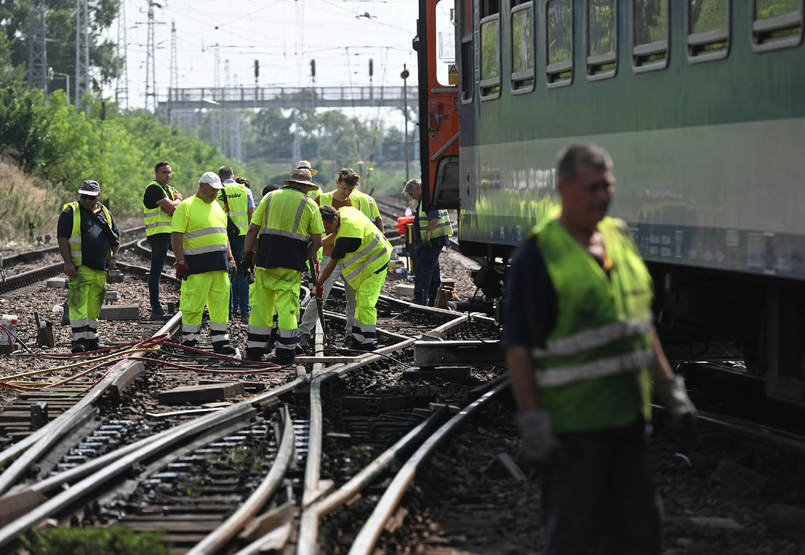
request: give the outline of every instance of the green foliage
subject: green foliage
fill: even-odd
[[[134,532],[124,527],[116,525],[105,529],[78,529],[52,528],[39,531],[35,530],[21,537],[24,547],[33,555],[168,555],[172,550],[162,542],[163,533],[151,532]]]
[[[800,0],[756,0],[756,17],[759,19],[763,19],[798,11],[800,8]]]

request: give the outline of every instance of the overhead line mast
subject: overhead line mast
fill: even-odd
[[[76,72],[75,99],[76,111],[80,111],[84,96],[89,90],[89,33],[88,10],[88,0],[76,0]],[[90,105],[87,103],[87,114],[89,117]]]
[[[126,19],[126,11],[125,0],[120,0],[118,15],[117,44],[116,53],[116,76],[115,99],[119,106],[123,106],[128,113],[129,107],[128,80],[127,36]]]
[[[29,46],[29,62],[28,66],[29,72],[29,90],[36,88],[42,88],[44,91],[44,99],[47,101],[48,92],[47,87],[47,66],[46,43],[46,9],[45,0],[31,0],[30,7]]]

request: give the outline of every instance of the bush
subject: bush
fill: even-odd
[[[168,555],[172,550],[162,542],[162,533],[148,532],[136,533],[121,526],[115,525],[109,528],[93,529],[78,529],[52,528],[31,532],[21,537],[24,547],[33,555]]]

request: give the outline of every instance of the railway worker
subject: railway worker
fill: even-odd
[[[106,270],[115,268],[118,255],[120,232],[110,211],[99,202],[100,186],[96,181],[89,180],[83,182],[79,190],[79,200],[65,205],[57,223],[57,240],[60,253],[64,261],[64,270],[69,279],[68,305],[72,335],[72,353],[78,353],[99,350],[99,339],[97,331],[98,318],[106,293]]]
[[[351,169],[345,168],[340,170],[336,182],[336,189],[328,193],[323,193],[315,199],[319,206],[331,206],[337,210],[342,207],[349,206],[361,210],[366,203],[355,193],[361,177]],[[312,305],[308,305],[299,326],[300,344],[303,349],[308,348],[309,338],[318,320],[318,312]],[[345,284],[346,302],[346,330],[345,345],[349,348],[353,347],[352,330],[356,306],[355,291]],[[321,268],[326,267],[330,263],[334,240],[334,235],[327,235],[322,241],[322,249]],[[324,283],[323,287],[322,302],[326,301],[332,288],[341,275],[340,267],[335,266],[329,277]]]
[[[623,221],[605,216],[614,189],[611,157],[597,145],[584,144],[567,147],[559,156],[557,189],[562,201],[561,212],[536,226],[515,254],[508,272],[504,345],[519,411],[517,418],[523,441],[522,462],[543,468],[543,514],[547,554],[610,553],[652,554],[660,552],[660,500],[656,494],[648,452],[648,423],[651,417],[651,383],[677,429],[694,424],[695,412],[680,377],[673,376],[651,321],[652,281]]]
[[[376,304],[385,280],[392,247],[388,241],[372,221],[360,211],[350,206],[338,208],[324,205],[320,209],[327,237],[333,236],[333,248],[328,263],[323,269],[316,284],[316,294],[322,299],[324,285],[338,265],[346,287],[353,289],[355,293],[356,307],[352,326],[353,350],[377,350],[376,329],[377,315]]]
[[[245,185],[234,180],[232,169],[228,166],[221,166],[218,171],[218,176],[224,186],[217,199],[218,203],[238,230],[238,235],[228,233],[233,257],[239,263],[242,259],[245,237],[251,217],[255,208],[255,203],[250,191]],[[239,316],[243,322],[248,322],[250,307],[248,299],[248,285],[242,268],[238,266],[236,275],[231,281],[229,309],[230,315]]]
[[[250,301],[252,308],[248,329],[246,356],[249,360],[261,360],[270,337],[275,306],[278,314],[278,333],[275,356],[270,361],[276,364],[285,365],[293,363],[298,339],[297,319],[301,281],[301,273],[306,267],[306,261],[316,253],[321,245],[321,235],[324,230],[315,202],[309,198],[308,193],[319,188],[312,181],[312,174],[308,169],[293,170],[289,179],[283,181],[284,188],[269,192],[261,201],[254,214],[246,236],[244,256],[242,262],[244,269],[255,269],[255,282],[250,289]],[[256,241],[259,233],[259,247]]]
[[[171,247],[172,217],[183,196],[175,189],[169,185],[172,179],[172,170],[168,161],[161,161],[155,165],[155,179],[149,183],[144,192],[142,199],[147,239],[151,250],[150,268],[148,281],[151,310],[150,318],[154,320],[166,320],[173,316],[166,313],[160,301],[160,278],[168,251]]]
[[[172,238],[173,249],[177,259],[176,277],[183,280],[181,288],[182,334],[182,345],[196,348],[199,343],[203,311],[206,303],[210,320],[210,338],[215,353],[227,355],[236,353],[227,333],[230,286],[228,274],[234,263],[226,231],[227,225],[226,214],[216,201],[219,191],[224,190],[224,186],[214,172],[206,172],[200,177],[196,194],[181,202],[174,214]]]
[[[425,212],[422,207],[422,196],[421,181],[417,179],[411,179],[405,185],[404,192],[418,202],[413,223],[415,246],[416,267],[414,285],[414,303],[423,305],[434,306],[438,289],[441,284],[439,258],[442,247],[449,247],[449,239],[452,235],[452,226],[446,210],[430,210]]]

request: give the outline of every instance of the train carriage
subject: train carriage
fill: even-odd
[[[606,148],[614,158],[617,183],[611,214],[626,220],[656,282],[658,327],[665,344],[689,355],[742,356],[751,371],[764,372],[769,396],[805,405],[805,186],[805,86],[802,0],[421,0],[419,24],[421,151],[426,202],[435,207],[459,209],[459,242],[464,254],[486,257],[490,267],[505,261],[535,223],[558,206],[554,165],[558,150],[573,142],[592,141]]]

